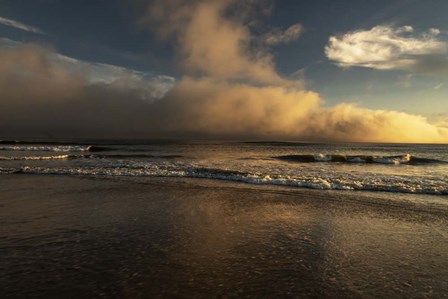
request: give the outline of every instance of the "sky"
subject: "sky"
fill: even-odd
[[[422,142],[448,143],[448,20],[444,14],[448,9],[448,2],[444,0],[325,0],[305,1],[283,0],[131,0],[1,0],[0,5],[0,123],[0,138],[155,138],[283,140],[311,141]]]

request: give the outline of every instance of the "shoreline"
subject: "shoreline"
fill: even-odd
[[[222,188],[237,191],[252,191],[265,192],[277,194],[283,194],[287,196],[300,196],[300,201],[314,200],[333,201],[350,204],[368,205],[382,207],[402,209],[408,210],[414,212],[419,212],[439,214],[444,217],[448,211],[448,196],[444,195],[421,194],[381,191],[321,189],[275,185],[255,184],[218,179],[204,178],[176,177],[156,177],[113,176],[109,177],[105,176],[73,175],[41,174],[13,173],[15,174],[0,174],[0,182],[9,179],[14,180],[27,177],[49,178],[57,180],[62,180],[66,179],[134,184],[142,186],[158,186],[156,187],[169,186],[175,188],[200,188]]]
[[[3,273],[0,284],[6,298],[35,297],[41,298],[118,297],[136,298],[159,297],[331,297],[411,297],[442,298],[448,294],[448,233],[448,218],[445,204],[413,202],[408,196],[392,199],[387,195],[350,192],[261,186],[201,179],[145,178],[100,178],[24,175],[0,175],[0,222],[0,250],[5,258],[0,261],[0,268]]]

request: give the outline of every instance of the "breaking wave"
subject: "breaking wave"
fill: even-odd
[[[63,145],[52,146],[36,145],[30,146],[18,145],[10,145],[6,146],[0,146],[0,151],[30,151],[53,152],[85,152],[90,150],[90,146],[85,146]]]
[[[174,159],[183,158],[183,155],[162,155],[140,154],[107,154],[103,155],[93,154],[63,154],[65,155],[45,156],[0,156],[0,161],[14,161],[51,160],[77,159],[85,158],[86,159],[128,159],[128,158],[132,159],[136,158],[161,159]]]
[[[181,155],[161,155],[139,154],[118,154],[106,155],[88,154],[84,155],[64,154],[66,155],[46,156],[17,156],[13,157],[7,156],[0,156],[0,161],[33,161],[54,160],[77,159],[129,159],[145,158],[152,159],[168,159],[166,160],[182,158],[184,157]]]
[[[326,176],[322,173],[316,174],[306,174],[294,176],[284,175],[269,175],[258,173],[252,173],[216,168],[161,165],[147,164],[146,166],[130,165],[127,167],[118,166],[112,167],[76,167],[68,168],[25,167],[13,169],[11,168],[0,169],[0,173],[7,174],[15,173],[55,175],[84,176],[117,177],[123,176],[140,177],[166,177],[189,178],[199,178],[240,182],[248,184],[282,186],[327,190],[347,190],[370,191],[379,191],[399,193],[427,194],[436,195],[448,195],[448,185],[446,180],[422,180],[414,179],[404,176],[383,177],[379,176],[359,177],[354,176],[350,177],[346,177]]]
[[[22,161],[39,160],[55,160],[72,159],[80,157],[82,157],[83,156],[71,155],[58,155],[56,156],[34,156],[14,157],[4,157],[0,156],[0,160],[9,161],[19,161],[24,160]]]
[[[200,144],[196,143],[175,145],[145,144],[119,144],[71,143],[57,144],[4,141],[0,145],[0,174],[31,174],[100,177],[167,177],[212,179],[258,185],[270,185],[329,190],[385,191],[389,192],[443,195],[448,195],[448,178],[446,174],[448,166],[447,146],[421,146],[369,145],[369,150],[365,152],[365,146],[346,145],[342,146],[328,145],[307,145],[298,149],[285,148],[285,143],[268,142],[256,143]],[[410,167],[404,165],[419,165]]]

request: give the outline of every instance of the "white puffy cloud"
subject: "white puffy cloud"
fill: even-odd
[[[45,34],[46,33],[38,28],[19,22],[14,20],[1,17],[0,18],[0,24],[11,27],[29,32],[37,33],[41,34]]]
[[[448,43],[440,38],[440,29],[433,28],[421,34],[415,34],[413,26],[392,27],[383,25],[374,27],[369,30],[361,30],[347,33],[341,36],[331,36],[325,49],[326,57],[340,66],[345,68],[352,67],[363,67],[382,70],[391,70],[395,69],[428,74],[448,74]]]

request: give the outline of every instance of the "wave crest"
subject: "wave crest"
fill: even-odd
[[[35,145],[31,146],[17,145],[9,145],[7,146],[0,146],[0,151],[31,151],[52,152],[82,152],[89,151],[90,147],[91,146],[77,146],[71,145],[45,146]]]
[[[53,175],[86,176],[115,177],[125,176],[132,177],[166,177],[189,178],[198,178],[220,180],[250,184],[294,187],[327,190],[381,191],[385,192],[440,195],[448,195],[447,180],[433,180],[430,182],[425,182],[418,180],[409,179],[408,177],[398,176],[382,178],[374,176],[367,178],[352,177],[348,178],[332,177],[324,177],[321,175],[305,175],[299,176],[277,175],[270,175],[258,173],[249,173],[225,169],[198,167],[171,167],[150,165],[146,167],[88,167],[66,168],[25,167],[17,169],[5,169],[3,172],[0,168],[0,173],[48,174]]]
[[[7,161],[22,161],[41,160],[59,160],[75,158],[79,157],[75,155],[70,155],[66,154],[68,155],[47,156],[34,156],[14,157],[1,157],[0,155],[0,160]]]

